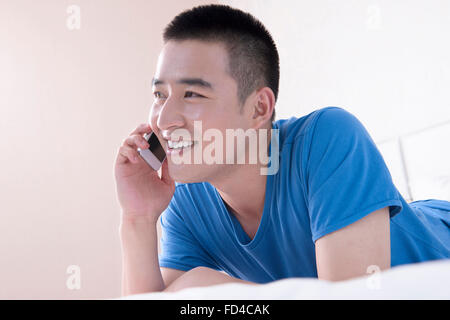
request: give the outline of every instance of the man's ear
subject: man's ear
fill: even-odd
[[[268,87],[264,87],[259,90],[258,91],[254,100],[253,113],[252,117],[253,123],[252,127],[257,128],[264,126],[268,121],[271,122],[272,113],[274,112],[275,102],[275,98],[272,90]]]

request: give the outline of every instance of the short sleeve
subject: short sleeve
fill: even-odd
[[[329,107],[321,110],[316,116],[307,132],[304,142],[302,167],[306,188],[306,195],[313,241],[323,236],[353,223],[374,211],[389,206],[390,218],[401,211],[402,205],[398,191],[394,185],[391,176],[382,156],[366,130],[357,118],[344,109],[336,107]]]
[[[218,268],[212,259],[200,244],[188,228],[180,213],[177,203],[174,196],[167,209],[162,214],[160,219],[162,232],[160,241],[161,245],[161,251],[159,254],[159,261],[160,267],[164,267],[187,271],[196,267],[203,266],[218,270]]]

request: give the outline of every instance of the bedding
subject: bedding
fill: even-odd
[[[330,282],[313,278],[290,278],[276,281],[261,285],[251,285],[236,283],[231,283],[205,287],[189,288],[175,292],[167,293],[163,292],[139,294],[122,297],[117,299],[179,300],[243,300],[247,299],[256,300],[307,299],[355,299],[359,300],[378,299],[450,299],[450,259],[445,259],[406,265],[398,266],[382,272],[373,272],[363,277],[337,282]]]

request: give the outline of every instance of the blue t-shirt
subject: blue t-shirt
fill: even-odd
[[[336,107],[325,107],[302,117],[279,120],[273,123],[272,127],[279,130],[279,170],[275,175],[267,175],[264,209],[258,230],[253,240],[246,234],[236,217],[227,208],[217,190],[209,183],[177,184],[174,196],[168,207],[161,216],[162,233],[159,260],[160,266],[187,271],[199,265],[223,271],[234,277],[259,283],[264,283],[288,277],[317,277],[315,254],[315,241],[327,234],[347,226],[376,210],[389,206],[391,241],[391,266],[437,259],[450,258],[450,202],[432,199],[416,201],[408,204],[394,186],[388,169],[374,142],[358,119],[346,110]]]

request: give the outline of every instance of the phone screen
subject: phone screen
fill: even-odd
[[[161,145],[156,135],[152,132],[147,140],[150,146],[149,149],[156,157],[161,163],[163,162],[166,156],[166,154],[163,147]]]

